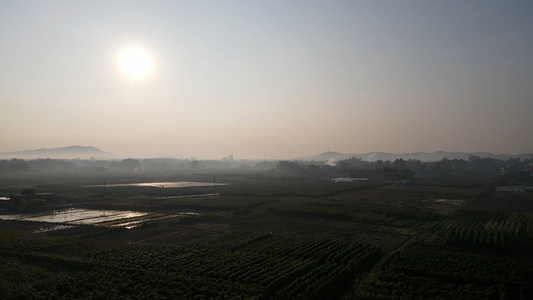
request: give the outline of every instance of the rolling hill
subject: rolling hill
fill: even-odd
[[[103,151],[97,148],[90,146],[69,146],[60,148],[28,150],[13,152],[6,152],[0,153],[0,159],[10,159],[14,158],[23,159],[35,159],[39,158],[62,159],[88,159],[92,158],[99,159],[109,159],[116,158],[116,155],[109,153]]]

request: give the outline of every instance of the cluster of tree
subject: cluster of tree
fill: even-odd
[[[25,172],[30,170],[29,164],[25,161],[20,159],[13,159],[9,160],[1,160],[0,163],[0,171],[5,172]]]
[[[38,159],[26,160],[20,159],[0,160],[0,173],[15,173],[35,171],[67,171],[100,172],[104,171],[119,172],[165,171],[182,170],[227,170],[225,169],[263,170],[274,169],[278,161],[254,160],[232,160],[225,158],[221,160],[208,160],[161,158],[139,159],[130,158],[119,160],[89,160],[75,159],[71,160],[59,159],[48,159]]]
[[[400,158],[393,161],[385,160],[367,161],[355,157],[334,162],[322,161],[295,161],[237,160],[225,158],[220,160],[205,160],[165,158],[106,160],[80,160],[42,159],[24,160],[20,159],[0,160],[0,173],[39,171],[103,171],[132,172],[155,171],[190,170],[228,170],[232,169],[249,170],[268,170],[287,175],[300,175],[315,176],[325,178],[347,177],[356,178],[366,178],[380,180],[402,180],[411,179],[416,174],[491,176],[505,175],[524,178],[533,176],[533,159],[511,158],[507,160],[502,160],[491,158],[483,158],[471,155],[468,160],[458,159],[444,159],[434,162],[423,162],[419,160],[411,159],[405,160]]]
[[[356,178],[365,177],[373,179],[392,180],[397,180],[410,179],[415,174],[439,175],[490,176],[497,176],[504,175],[523,178],[527,178],[533,176],[533,158],[529,159],[511,158],[507,160],[502,160],[491,158],[482,158],[477,156],[471,155],[468,160],[460,159],[449,159],[445,158],[439,161],[433,162],[423,162],[419,160],[411,159],[405,160],[400,158],[393,161],[386,160],[366,161],[355,157],[331,163],[311,161],[280,161],[277,166],[277,171],[286,175],[316,175],[324,177],[349,177]]]
[[[35,193],[35,189],[29,189],[22,191],[19,195],[15,194],[11,194],[9,197],[11,201],[4,203],[3,207],[6,208],[13,209],[11,208],[26,210],[35,210],[39,209],[43,207],[48,203],[54,202],[55,203],[59,200],[55,193]]]

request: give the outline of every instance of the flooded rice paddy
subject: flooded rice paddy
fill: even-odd
[[[172,217],[150,213],[131,211],[107,210],[100,210],[76,208],[66,208],[56,210],[36,213],[10,214],[0,215],[0,220],[28,221],[32,222],[48,224],[35,232],[42,232],[58,230],[69,228],[79,225],[94,225],[116,227],[121,227],[130,229],[141,225],[148,220],[152,221],[158,219]],[[84,187],[142,187],[165,188],[175,188],[198,187],[228,185],[225,183],[177,181],[172,182],[152,182],[90,185]],[[218,195],[218,193],[211,194],[191,195],[184,195],[158,198],[161,199],[171,199],[195,197],[205,197]],[[172,215],[197,215],[200,213],[192,212],[183,212]],[[10,200],[6,197],[0,197],[0,200]]]
[[[155,221],[182,216],[200,215],[200,213],[194,212],[182,212],[168,215],[131,211],[107,210],[99,210],[75,208],[69,208],[37,213],[13,214],[0,215],[0,220],[27,221],[43,225],[32,232],[36,233],[53,231],[71,228],[80,225],[90,225],[114,227],[119,227],[129,229],[137,227],[148,221]]]
[[[111,226],[122,226],[128,228],[136,227],[130,225],[139,225],[144,221],[143,217],[148,217],[149,214],[144,212],[107,210],[97,210],[74,208],[70,208],[64,209],[38,213],[0,215],[0,220],[7,220],[28,221],[55,224],[61,224],[57,226],[47,227],[47,231],[70,228],[76,225],[94,225],[108,222],[117,221],[117,222]],[[131,220],[136,220],[135,223]],[[120,222],[122,220],[125,222]]]
[[[201,182],[179,181],[173,182],[158,182],[132,183],[114,184],[96,185],[84,186],[87,187],[143,187],[166,188],[176,188],[197,187],[201,187],[217,185],[216,186],[228,185],[225,183]]]

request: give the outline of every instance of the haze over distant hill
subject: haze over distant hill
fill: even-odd
[[[0,158],[5,159],[19,158],[20,159],[35,159],[40,158],[63,159],[88,159],[92,158],[99,159],[108,159],[117,158],[117,156],[103,151],[94,147],[90,146],[68,146],[70,147],[65,147],[49,149],[44,149],[29,150],[13,152],[6,152],[0,153]]]
[[[513,155],[514,154],[495,154],[484,152],[458,152],[436,151],[438,152],[428,153],[424,152],[408,153],[399,154],[382,152],[372,152],[360,154],[346,154],[335,152],[325,152],[316,156],[299,158],[297,159],[302,160],[329,161],[331,162],[355,157],[367,161],[383,160],[384,161],[388,160],[392,161],[398,159],[402,159],[406,160],[411,159],[416,159],[424,162],[439,161],[444,158],[451,159],[462,159],[467,160],[470,155],[478,156],[482,158],[489,158],[507,160],[510,158],[518,158],[522,159],[529,158],[533,158],[533,153],[525,153]]]
[[[288,160],[319,161],[326,161],[333,162],[355,157],[367,161],[385,160],[393,161],[397,159],[416,159],[424,162],[439,161],[444,158],[451,159],[461,159],[468,160],[469,156],[472,155],[484,158],[489,158],[505,160],[512,158],[529,159],[533,158],[533,153],[509,154],[494,154],[486,152],[462,152],[440,151],[429,153],[425,152],[405,153],[400,154],[383,152],[371,152],[359,154],[348,154],[330,151],[309,157],[301,157]],[[70,146],[61,148],[28,150],[12,152],[0,152],[0,159],[10,159],[14,158],[23,159],[35,159],[39,158],[62,159],[102,159],[106,160],[111,159],[121,159],[119,155],[112,154],[91,146]]]

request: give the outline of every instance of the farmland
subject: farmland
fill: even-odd
[[[286,176],[252,171],[228,172],[217,171],[212,173],[138,174],[107,174],[105,179],[93,174],[69,176],[63,174],[2,176],[0,196],[7,196],[31,187],[39,192],[55,193],[60,199],[37,210],[6,210],[3,214],[47,214],[67,209],[87,213],[117,211],[137,212],[121,219],[103,219],[98,222],[52,223],[39,219],[0,220],[0,261],[4,271],[0,276],[0,298],[91,299],[107,298],[260,299],[413,299],[443,298],[466,299],[527,299],[532,297],[533,239],[533,196],[529,193],[507,193],[494,191],[494,179],[450,178],[415,178],[408,186],[394,186],[389,182],[375,181],[337,184],[302,176]],[[156,182],[189,182],[206,183],[187,186],[131,185]]]

